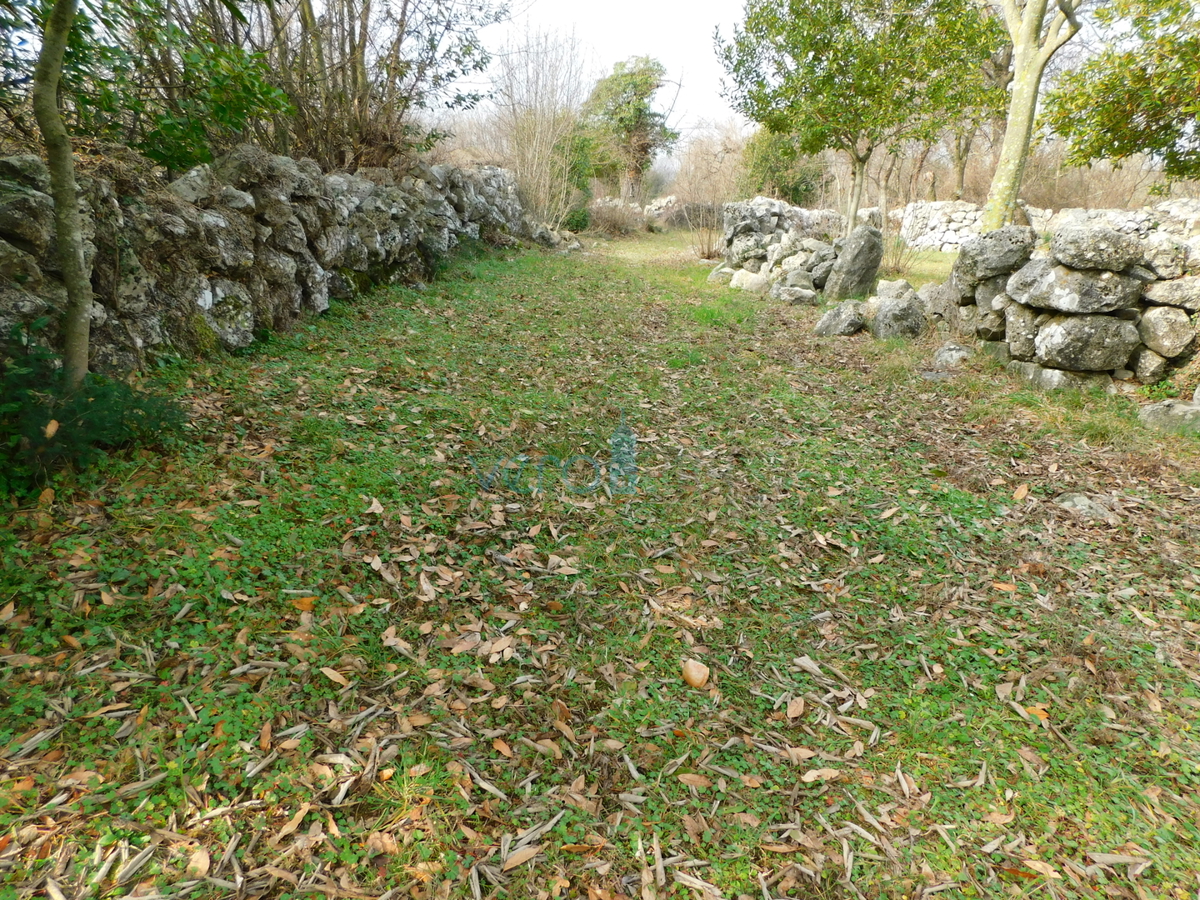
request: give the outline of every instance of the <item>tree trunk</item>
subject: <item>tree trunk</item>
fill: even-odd
[[[1076,34],[1081,27],[1075,15],[1083,0],[1058,0],[1049,24],[1043,28],[1050,3],[1046,0],[1029,0],[1020,4],[1015,0],[999,0],[1013,47],[1011,91],[1005,135],[981,224],[984,233],[1000,228],[1011,221],[1016,205],[1026,163],[1036,114],[1039,87],[1046,65],[1055,52]]]
[[[845,235],[849,236],[857,224],[857,216],[863,192],[867,167],[872,152],[869,150],[864,154],[851,153],[853,168],[853,182],[849,198]]]
[[[46,22],[42,46],[35,69],[32,96],[34,112],[46,147],[54,205],[57,245],[68,301],[63,320],[63,362],[68,389],[73,390],[80,386],[88,370],[92,291],[84,257],[81,219],[79,211],[71,143],[58,106],[58,88],[68,36],[76,13],[78,0],[56,0]]]
[[[963,130],[956,132],[954,136],[954,160],[955,187],[953,199],[957,201],[961,200],[965,192],[965,178],[971,150],[977,128],[970,124]]]
[[[1014,80],[1004,139],[980,228],[985,233],[1000,228],[1011,222],[1024,174],[1036,114],[1038,90],[1044,68],[1044,64],[1019,70]]]

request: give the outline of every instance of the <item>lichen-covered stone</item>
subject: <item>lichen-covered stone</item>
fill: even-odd
[[[1043,365],[1061,369],[1086,372],[1109,371],[1124,367],[1140,342],[1138,330],[1131,322],[1103,315],[1082,315],[1078,316],[1052,316],[1039,328],[1035,342],[1037,362]]]
[[[874,286],[883,253],[882,232],[870,225],[858,225],[847,239],[825,282],[824,291],[827,299],[834,302],[868,294]]]
[[[1144,344],[1149,348],[1167,359],[1176,357],[1191,345],[1197,332],[1186,311],[1175,307],[1149,307],[1143,312],[1138,325],[1138,331]]]
[[[1154,304],[1176,306],[1194,312],[1200,312],[1200,275],[1191,275],[1167,281],[1157,281],[1146,286],[1144,292],[1146,300]]]
[[[1142,282],[1130,276],[1106,270],[1077,270],[1054,264],[1048,259],[1034,259],[1012,275],[1007,284],[1007,294],[1019,303],[1037,308],[1077,314],[1088,314],[1109,312],[1134,305],[1142,291]]]
[[[1059,228],[1052,239],[1050,249],[1052,257],[1062,265],[1077,269],[1098,269],[1116,272],[1123,271],[1141,260],[1144,252],[1143,246],[1136,238],[1103,225],[1070,225]]]

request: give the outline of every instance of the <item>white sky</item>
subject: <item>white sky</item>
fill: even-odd
[[[743,10],[742,0],[556,0],[514,0],[513,23],[490,27],[481,33],[486,46],[493,49],[501,44],[509,30],[523,31],[527,24],[536,30],[551,30],[567,34],[574,32],[577,39],[591,50],[599,75],[610,73],[614,63],[635,56],[651,56],[665,65],[668,79],[679,84],[677,97],[674,84],[660,90],[655,103],[664,110],[674,100],[670,124],[685,133],[701,121],[720,122],[738,118],[720,95],[720,81],[723,71],[713,49],[713,30],[719,26],[724,37],[729,38],[734,24],[741,21]]]

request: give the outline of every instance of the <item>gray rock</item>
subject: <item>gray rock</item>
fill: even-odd
[[[942,345],[935,353],[933,359],[933,367],[937,370],[946,370],[958,368],[969,359],[971,354],[970,350],[956,343],[949,342]]]
[[[736,271],[723,263],[721,263],[712,270],[706,280],[710,283],[717,284],[729,284]]]
[[[730,283],[731,287],[743,290],[760,295],[766,295],[770,289],[771,283],[767,276],[755,273],[745,269],[740,269],[732,277]]]
[[[1198,385],[1194,392],[1192,400],[1193,404],[1194,403],[1200,404],[1200,385]]]
[[[877,313],[868,322],[868,327],[877,339],[884,339],[896,337],[909,338],[919,337],[925,330],[928,325],[922,305],[914,291],[903,297],[879,299]]]
[[[826,312],[814,328],[814,333],[820,336],[847,336],[852,335],[863,329],[865,325],[861,302],[850,300],[842,303]]]
[[[1139,413],[1139,421],[1146,427],[1162,431],[1196,435],[1200,435],[1200,401],[1189,402],[1173,399],[1145,406]]]
[[[1074,513],[1087,520],[1118,521],[1117,517],[1112,510],[1083,493],[1067,493],[1060,496],[1053,501],[1059,507]]]
[[[1006,328],[1006,317],[1001,313],[992,310],[977,307],[980,311],[976,327],[976,334],[982,339],[988,341],[999,341],[1004,339]]]
[[[914,289],[910,283],[905,280],[900,280],[892,281],[880,280],[876,288],[875,293],[879,298],[884,299],[899,297],[903,296]]]
[[[196,301],[204,318],[227,351],[243,348],[253,343],[253,303],[248,289],[243,285],[223,279],[214,279],[210,282],[205,280]]]
[[[47,167],[40,157],[32,154],[21,154],[0,159],[0,180],[11,181],[45,194],[49,194],[51,189],[49,172]]]
[[[935,325],[944,323],[947,327],[952,327],[957,320],[958,294],[946,285],[931,283],[923,286],[916,292],[924,308],[927,319]]]
[[[1148,284],[1158,280],[1158,276],[1151,270],[1141,265],[1134,265],[1125,271],[1126,274],[1140,281],[1144,284]]]
[[[763,266],[764,260],[756,258],[747,258],[742,263],[742,267],[747,271],[756,274],[760,272]]]
[[[1050,252],[1052,257],[1061,264],[1076,269],[1099,269],[1114,272],[1120,272],[1139,262],[1143,258],[1144,249],[1137,239],[1106,226],[1092,225],[1066,225],[1058,229],[1051,242]]]
[[[965,338],[975,338],[981,315],[979,308],[973,304],[965,306],[958,307],[955,324],[955,333]]]
[[[789,287],[778,284],[772,290],[772,295],[781,301],[796,305],[817,305],[820,301],[820,296],[816,291],[799,287]]]
[[[833,263],[836,259],[838,254],[836,249],[830,245],[825,245],[824,247],[812,253],[806,266],[810,271],[814,271],[820,266],[827,263]]]
[[[166,189],[173,194],[186,202],[196,204],[208,199],[213,196],[217,189],[211,168],[208,164],[200,164],[187,172],[168,185]]]
[[[1145,287],[1144,294],[1147,301],[1155,304],[1175,306],[1194,312],[1200,312],[1200,276],[1193,275],[1167,281],[1157,281]]]
[[[807,270],[811,254],[801,251],[780,259],[780,267],[784,273],[788,273],[794,270]]]
[[[1054,316],[1040,326],[1035,341],[1037,362],[1043,365],[1075,371],[1109,371],[1124,367],[1140,343],[1138,331],[1132,323],[1107,316],[1095,315]]]
[[[830,272],[824,288],[826,298],[831,301],[838,301],[868,294],[874,286],[883,253],[883,239],[880,230],[870,225],[858,225],[846,241],[843,249]]]
[[[1044,391],[1069,390],[1083,391],[1100,390],[1110,393],[1114,390],[1111,377],[1108,373],[1093,373],[1073,372],[1044,367],[1032,362],[1014,360],[1006,366],[1007,371],[1031,386]]]
[[[230,186],[223,186],[218,194],[219,203],[232,209],[252,215],[255,211],[255,201],[253,195],[247,192],[239,190]]]
[[[764,238],[760,235],[755,233],[749,233],[736,237],[733,241],[726,255],[727,262],[731,267],[742,266],[747,259],[766,259],[767,255]]]
[[[999,293],[991,299],[990,306],[991,310],[995,312],[1004,313],[1010,305],[1014,302],[1010,296],[1006,293]]]
[[[1142,348],[1135,353],[1133,361],[1133,369],[1138,380],[1144,384],[1155,384],[1163,379],[1166,371],[1166,359],[1149,348]]]
[[[54,233],[53,202],[49,196],[39,191],[12,183],[0,183],[0,237],[40,257],[50,245]]]
[[[983,341],[980,346],[983,353],[991,357],[1003,365],[1007,365],[1012,359],[1008,343],[1004,341]]]
[[[1009,275],[998,275],[983,280],[976,285],[974,293],[975,303],[982,309],[992,308],[992,302],[998,296],[1005,295],[1006,287]]]
[[[34,291],[42,284],[42,273],[34,257],[5,241],[0,239],[0,277],[27,290]]]
[[[1035,234],[1032,228],[1011,225],[971,239],[962,244],[952,270],[952,277],[956,286],[966,292],[986,279],[1015,272],[1029,260],[1035,244]]]
[[[1012,358],[1019,361],[1032,361],[1036,354],[1036,338],[1038,331],[1036,321],[1039,315],[1032,310],[1017,303],[1013,303],[1005,310],[1006,324],[1005,334]]]
[[[1093,270],[1083,271],[1052,264],[1050,260],[1034,259],[1011,276],[1007,284],[1007,292],[1016,302],[1039,308],[1079,314],[1108,312],[1134,305],[1142,291],[1142,283],[1132,277],[1105,270]]]
[[[1169,359],[1178,356],[1192,344],[1196,331],[1186,311],[1175,307],[1149,307],[1143,312],[1138,328],[1138,332],[1147,347],[1164,357]]]
[[[797,269],[785,273],[782,280],[783,285],[790,288],[802,288],[811,291],[815,289],[812,277],[810,273],[802,269]]]
[[[835,260],[827,260],[816,265],[811,271],[812,280],[815,287],[822,290],[826,286],[828,278],[835,264]]]
[[[1160,232],[1153,232],[1143,241],[1144,255],[1144,262],[1158,279],[1174,279],[1183,276],[1188,257],[1188,247],[1171,235]]]

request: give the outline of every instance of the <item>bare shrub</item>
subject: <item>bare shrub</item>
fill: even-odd
[[[646,223],[641,208],[634,204],[615,198],[598,198],[589,205],[589,229],[611,236],[622,236],[646,229]]]
[[[678,157],[678,169],[670,189],[681,202],[675,218],[676,223],[681,218],[690,232],[692,248],[701,259],[711,259],[720,255],[719,246],[723,228],[723,204],[738,199],[739,188],[743,180],[743,152],[747,140],[740,126],[733,121],[719,124],[702,124],[684,146]]]

